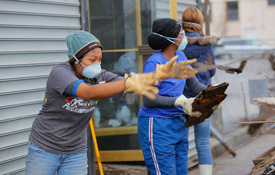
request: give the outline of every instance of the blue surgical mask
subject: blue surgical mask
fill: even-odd
[[[178,49],[176,50],[180,51],[184,50],[188,42],[186,37],[185,35],[182,39],[178,38],[167,37],[157,33],[154,32],[152,33],[166,39],[172,43],[177,45],[178,47]],[[181,44],[178,44],[173,41],[174,40],[182,40]],[[183,30],[182,32],[184,32]]]
[[[85,67],[82,71],[82,75],[87,78],[91,78],[90,79],[98,77],[101,73],[101,64],[94,64],[87,66],[81,62],[72,54],[76,61],[81,64]]]

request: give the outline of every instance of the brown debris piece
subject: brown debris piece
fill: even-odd
[[[273,70],[275,70],[275,55],[271,54],[270,55],[269,60],[271,64]]]
[[[260,98],[254,98],[252,101],[252,103],[257,105],[266,109],[275,110],[275,97],[264,97]]]
[[[202,38],[198,37],[188,37],[187,36],[188,44],[192,44],[207,45],[211,45],[215,44],[215,43],[217,39],[217,37],[213,36],[206,36]]]
[[[263,121],[263,122],[267,120],[269,118],[273,116],[274,116],[274,111],[270,110],[266,110],[264,111],[257,117],[252,120],[253,121]],[[253,124],[249,125],[248,132],[248,134],[252,136],[253,137],[255,136],[258,131],[264,124],[265,123],[260,123],[258,124]]]
[[[215,65],[213,63],[213,58],[212,56],[208,54],[207,56],[207,60],[206,58],[205,63],[198,62],[192,65],[193,67],[199,71],[204,72],[206,72],[208,70],[212,70],[217,68],[226,72],[227,73],[234,74],[236,72],[237,74],[242,73],[242,71],[244,68],[246,64],[247,60],[245,60],[241,61],[240,66],[238,68],[234,68],[229,66]]]
[[[247,60],[243,60],[242,62],[241,60],[240,66],[237,68],[233,68],[229,66],[224,66],[218,65],[218,66],[217,68],[221,70],[223,70],[228,73],[233,74],[236,72],[237,74],[242,73],[242,71],[246,64]]]
[[[196,124],[203,122],[205,119],[210,117],[214,111],[212,109],[213,106],[217,105],[226,98],[227,94],[226,96],[225,92],[229,84],[225,82],[216,86],[212,86],[212,87],[209,86],[198,94],[198,95],[195,99],[192,105],[192,110],[195,111],[199,111],[203,114],[199,117],[196,117],[186,116],[186,124],[185,122],[186,127],[189,127]]]
[[[268,165],[275,164],[275,146],[273,147],[253,160],[253,162],[255,166],[252,170],[250,174],[248,175],[258,175],[262,174],[265,170],[266,169],[270,166]]]
[[[252,101],[252,103],[266,109],[260,114],[260,115],[252,120],[253,121],[265,121],[274,116],[275,104],[275,97],[264,97],[262,98],[254,98]],[[260,124],[253,124],[249,126],[248,132],[251,136],[255,136],[257,132],[263,125],[263,122],[262,124],[258,123]]]

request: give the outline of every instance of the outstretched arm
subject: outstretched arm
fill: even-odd
[[[102,84],[90,85],[89,85],[85,83],[80,83],[76,91],[76,96],[80,97],[84,99],[100,99],[109,97],[121,92],[123,92],[125,89],[125,84],[124,80],[117,80],[119,81],[110,82]]]
[[[200,92],[206,88],[206,86],[204,84],[200,83],[196,77],[193,77],[186,80],[186,85],[190,90],[192,93],[197,95]]]
[[[176,99],[176,97],[170,97],[158,95],[157,94],[155,100],[151,100],[149,99],[145,96],[143,96],[143,104],[148,107],[165,107],[174,106]]]
[[[149,99],[145,96],[143,96],[143,104],[148,107],[165,107],[174,106],[177,98],[175,97],[170,97],[158,95],[156,95],[156,99],[155,100],[151,100]],[[196,77],[192,77],[192,78],[187,79],[186,84],[188,86],[192,93],[196,94],[200,94],[198,93],[206,88],[206,86],[199,82]]]

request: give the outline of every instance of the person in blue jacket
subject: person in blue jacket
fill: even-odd
[[[190,79],[179,79],[169,78],[157,84],[159,92],[155,100],[150,100],[144,96],[143,99],[143,104],[139,112],[138,125],[138,136],[141,148],[143,152],[145,163],[150,175],[177,175],[187,175],[188,139],[184,136],[187,131],[184,119],[182,116],[183,111],[190,116],[199,116],[202,114],[197,111],[192,111],[191,105],[194,99],[193,97],[189,99],[182,95],[185,84],[195,93],[197,94],[206,87],[194,78],[187,77]],[[184,49],[187,44],[187,39],[180,23],[175,20],[168,18],[158,19],[153,21],[152,32],[148,37],[148,43],[151,48],[155,50],[159,50],[149,57],[144,66],[143,72],[146,73],[154,72],[158,68],[157,64],[162,65],[167,63],[171,59],[178,55],[176,62],[185,61],[188,59],[183,52],[179,51]]]
[[[193,7],[189,7],[183,12],[182,17],[182,24],[183,28],[186,32],[186,37],[197,37],[203,40],[205,40],[203,45],[198,44],[197,42],[193,44],[188,44],[184,50],[184,52],[188,59],[198,58],[197,59],[198,62],[209,64],[209,60],[206,59],[211,56],[213,60],[212,64],[215,64],[215,60],[212,43],[210,41],[212,40],[208,37],[205,38],[202,30],[203,16],[201,12],[197,8]],[[212,157],[210,145],[209,140],[210,136],[210,132],[211,116],[205,120],[205,121],[194,126],[195,132],[195,139],[196,147],[198,154],[200,174],[203,175],[212,175]],[[209,70],[205,72],[198,72],[195,77],[202,83],[207,86],[212,84],[210,79],[215,75],[215,69],[213,70]],[[189,87],[186,86],[183,94],[187,97],[194,97],[198,94],[194,94]]]

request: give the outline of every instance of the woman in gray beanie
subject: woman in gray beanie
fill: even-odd
[[[153,85],[161,79],[171,78],[167,72],[175,65],[171,62],[156,72],[145,74],[139,73],[132,76],[120,77],[101,68],[102,50],[102,46],[97,38],[93,34],[80,30],[66,37],[68,51],[69,61],[55,66],[50,73],[48,78],[43,106],[33,123],[29,139],[29,148],[26,164],[26,175],[53,175],[57,172],[60,175],[87,175],[87,134],[86,130],[98,100],[104,98],[109,97],[122,92],[132,92],[140,95],[144,95],[153,100],[158,91]],[[162,77],[156,76],[161,73]]]

